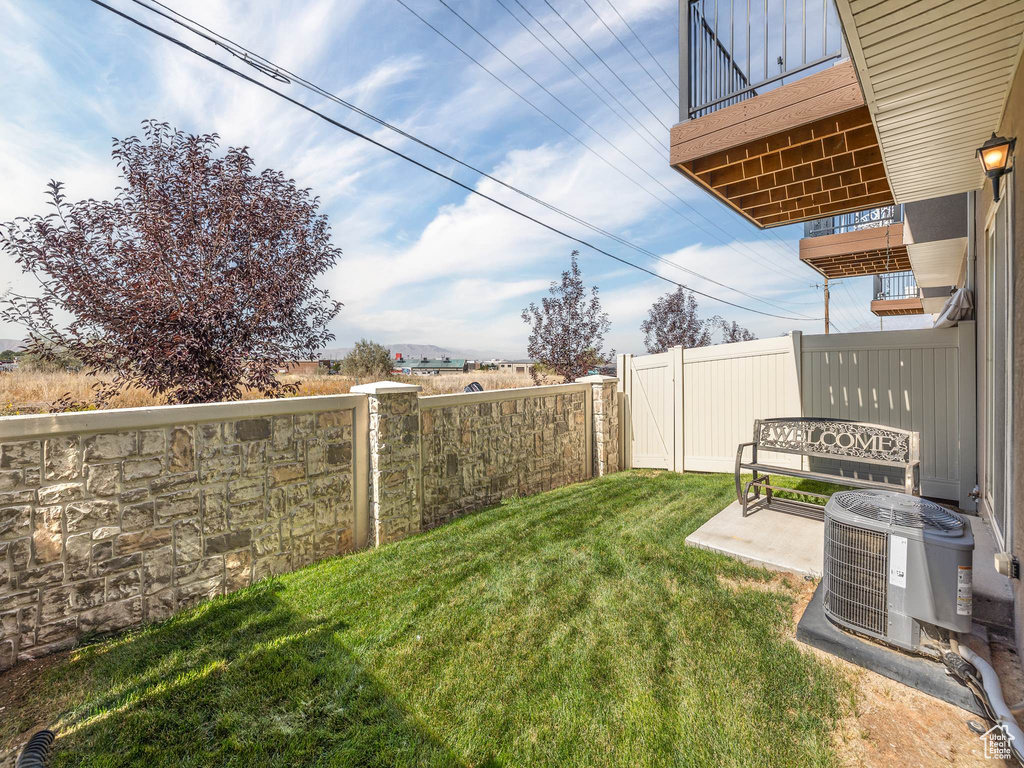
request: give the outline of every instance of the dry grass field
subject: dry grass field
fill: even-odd
[[[20,370],[0,374],[0,415],[48,412],[52,404],[66,394],[76,401],[92,401],[93,386],[99,378],[82,373],[68,372],[51,373]],[[480,371],[468,373],[394,378],[423,386],[424,395],[462,392],[469,383],[477,381],[487,390],[527,387],[534,384],[528,375]],[[346,394],[359,381],[343,376],[311,375],[306,376],[282,375],[281,380],[300,384],[295,396]],[[118,394],[106,407],[111,408],[140,407],[165,404],[163,400],[142,389],[131,389]],[[243,399],[260,399],[260,393],[250,390],[243,394]]]

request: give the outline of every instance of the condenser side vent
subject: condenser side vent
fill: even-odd
[[[878,636],[885,636],[887,627],[888,534],[847,525],[826,516],[824,536],[825,557],[824,590],[823,596],[825,611],[849,625]]]

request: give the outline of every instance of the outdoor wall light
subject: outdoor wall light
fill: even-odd
[[[1008,168],[1010,157],[1013,153],[1016,139],[998,136],[993,132],[991,137],[978,149],[976,153],[980,160],[986,175],[993,181],[994,202],[999,202],[999,180],[1006,173],[1010,172],[1013,168]]]

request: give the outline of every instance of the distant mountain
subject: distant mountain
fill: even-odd
[[[24,344],[23,340],[7,339],[0,339],[0,352],[2,352],[11,349],[16,350]]]
[[[400,352],[405,359],[415,359],[426,357],[434,359],[446,356],[453,358],[463,358],[477,360],[500,358],[504,356],[492,352],[473,349],[455,348],[450,348],[427,344],[394,343],[396,344],[383,344],[391,351],[392,357]],[[351,347],[340,347],[321,350],[320,357],[324,359],[341,359],[351,351]]]

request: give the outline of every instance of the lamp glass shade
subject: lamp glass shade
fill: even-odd
[[[977,153],[986,174],[1000,173],[1006,169],[1013,143],[1014,142],[1003,137],[998,137],[993,133],[992,137],[979,148]]]
[[[986,172],[1005,169],[1008,158],[1008,144],[1009,143],[983,150],[981,154],[981,158],[982,164]]]

